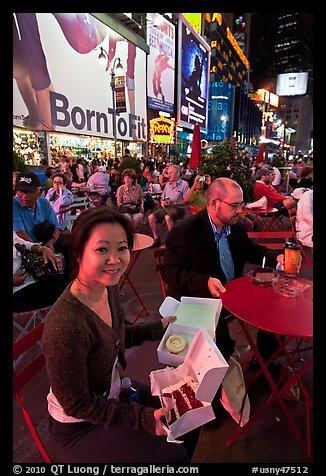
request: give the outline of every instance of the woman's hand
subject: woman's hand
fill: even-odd
[[[50,260],[55,270],[60,271],[62,270],[62,265],[61,261],[59,257],[55,255],[54,251],[50,248],[46,246],[45,246],[40,247],[44,249],[42,249],[43,253],[42,255],[43,257],[44,263],[47,263],[49,259]]]
[[[23,269],[21,269],[13,273],[13,286],[18,286],[23,285],[27,277],[27,272]]]
[[[166,328],[168,325],[169,324],[177,319],[176,316],[166,316],[162,318],[161,321],[163,328]]]
[[[226,290],[219,279],[210,277],[208,281],[208,287],[210,292],[213,297],[217,297],[218,298],[220,297],[220,293],[222,293],[226,292]]]
[[[167,407],[161,407],[161,408],[154,411],[155,425],[155,432],[157,436],[166,436],[167,434],[166,430],[163,427],[161,419],[167,415],[169,411]]]

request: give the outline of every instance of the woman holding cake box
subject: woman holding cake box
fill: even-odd
[[[131,222],[121,214],[101,205],[81,213],[74,224],[71,235],[72,281],[52,307],[46,318],[43,339],[43,349],[50,386],[48,397],[49,424],[50,434],[60,461],[64,463],[142,463],[189,464],[197,439],[197,432],[190,432],[185,438],[189,444],[171,444],[167,442],[165,429],[162,423],[169,412],[165,406],[161,408],[158,397],[152,397],[149,386],[139,384],[140,402],[125,403],[121,400],[119,366],[125,369],[126,365],[124,354],[125,349],[142,344],[146,340],[158,340],[162,338],[166,326],[176,318],[171,316],[142,325],[124,325],[124,313],[120,304],[119,281],[128,266],[133,245],[133,232]]]

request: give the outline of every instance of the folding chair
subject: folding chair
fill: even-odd
[[[313,267],[313,259],[309,257],[305,250],[304,251],[304,247],[297,237],[296,224],[296,208],[292,208],[291,211],[289,209],[290,224],[293,235],[296,242],[298,244],[301,246],[301,252],[304,257],[306,261],[301,267],[302,270],[306,265]]]
[[[145,212],[144,210],[143,216],[139,224],[134,230],[135,233],[141,233],[143,229],[146,232],[150,229],[148,221],[148,216],[149,216],[151,212],[150,210],[146,210]],[[144,233],[146,234],[148,233]]]
[[[73,203],[71,204],[72,210],[72,211],[78,209],[86,209],[89,207],[89,203],[90,201],[88,197],[75,197]]]
[[[43,322],[45,318],[51,307],[51,306],[27,312],[13,313],[13,327],[19,331],[19,335],[15,335],[14,339],[16,342],[38,325]],[[14,368],[18,366],[23,357],[23,353],[14,363]]]
[[[249,238],[254,240],[258,243],[270,249],[276,249],[282,250],[286,241],[293,239],[293,235],[292,231],[258,231],[256,232],[250,231],[247,232]]]
[[[13,312],[13,326],[21,333],[14,339],[16,340],[20,339],[24,335],[27,333],[38,324],[43,321],[45,317],[50,310],[51,306],[46,307],[30,311],[18,312]]]
[[[77,218],[80,212],[84,211],[84,210],[88,209],[89,205],[90,202],[88,197],[75,197],[73,202],[71,205],[71,212],[66,218],[66,222],[68,231],[71,232],[73,224],[73,223]],[[77,212],[78,209],[78,214]]]
[[[77,219],[78,215],[74,214],[75,215],[69,215],[66,220],[67,226],[68,231],[71,232],[73,224],[73,222]]]
[[[166,297],[166,291],[165,284],[162,277],[161,273],[161,269],[163,261],[164,254],[166,248],[164,247],[160,247],[155,249],[154,250],[155,268],[158,273],[160,281],[160,284],[162,293],[164,300]]]
[[[68,206],[63,206],[63,205],[59,207],[59,212],[57,216],[59,224],[61,225],[65,222],[72,211],[73,209],[72,204]],[[67,214],[69,215],[66,215]]]
[[[31,416],[26,406],[23,396],[23,389],[39,372],[45,368],[45,358],[40,349],[36,355],[24,367],[19,370],[13,369],[13,389],[14,395],[22,410],[26,422],[32,436],[45,462],[51,463],[52,461],[41,440]],[[42,322],[13,344],[13,361],[16,363],[20,356],[32,349],[34,352],[37,348],[36,344],[42,339],[44,323]]]

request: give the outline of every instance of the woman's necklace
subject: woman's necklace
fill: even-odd
[[[88,306],[89,307],[105,322],[111,327],[112,325],[112,321],[111,314],[109,309],[101,309],[100,306],[97,310],[96,304],[88,298],[88,297],[85,293],[80,287],[78,283],[79,281],[77,277],[74,282],[75,286],[82,297],[86,302]]]
[[[95,303],[90,300],[86,294],[80,287],[78,283],[79,281],[77,277],[74,282],[75,286],[80,294],[81,294],[83,298],[83,300],[84,298],[88,305],[90,305],[91,309],[95,310]]]

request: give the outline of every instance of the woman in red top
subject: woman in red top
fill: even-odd
[[[147,179],[149,183],[153,183],[155,182],[155,178],[152,175],[148,166],[146,166],[143,171],[142,176],[146,178]]]

